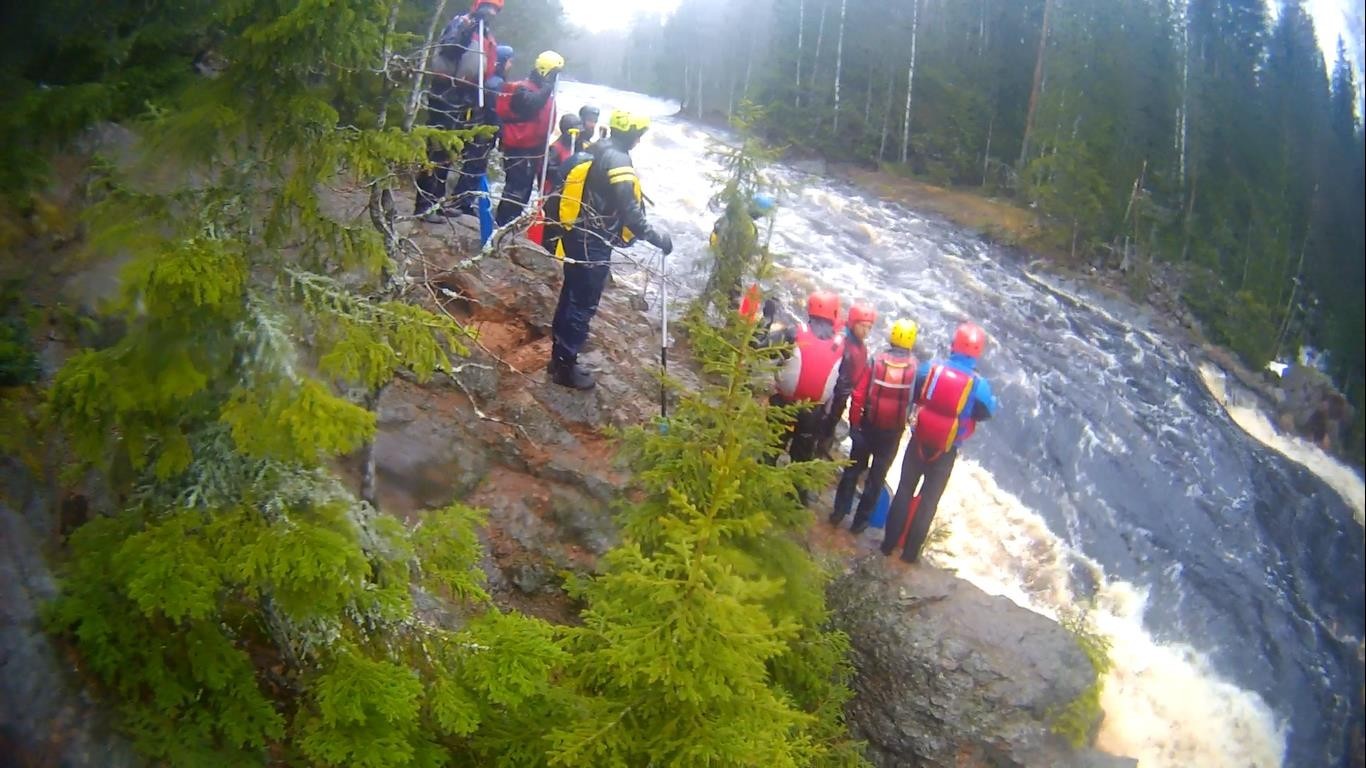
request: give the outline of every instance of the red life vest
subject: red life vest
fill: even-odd
[[[913,394],[916,360],[908,355],[894,355],[883,351],[874,362],[868,385],[861,424],[880,430],[901,429],[906,423]]]
[[[934,459],[951,449],[962,431],[962,437],[968,436],[971,432],[973,425],[970,419],[966,420],[962,418],[972,394],[975,378],[973,374],[942,364],[931,365],[922,388],[915,398],[919,408],[913,437],[926,459]]]
[[[802,402],[822,404],[828,401],[832,395],[843,353],[843,339],[839,333],[828,339],[821,339],[803,323],[797,329],[794,352],[778,374],[777,388],[780,395],[790,402]]]
[[[536,115],[529,119],[520,117],[512,108],[512,98],[522,86],[535,93],[539,93],[543,88],[529,79],[506,84],[496,100],[495,110],[502,123],[501,142],[504,147],[519,150],[540,150],[544,148],[554,115],[555,107],[553,98],[548,98]]]

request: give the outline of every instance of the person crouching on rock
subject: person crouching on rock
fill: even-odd
[[[849,416],[852,445],[849,457],[851,464],[843,470],[835,496],[834,510],[828,521],[837,526],[850,512],[860,477],[872,466],[849,531],[856,535],[866,530],[879,498],[886,476],[907,424],[913,395],[917,363],[912,353],[918,330],[916,323],[908,319],[899,319],[892,326],[889,337],[890,347],[875,358],[871,366],[865,367],[852,390]],[[851,311],[851,324],[855,314]]]
[[[976,424],[992,417],[999,407],[989,382],[975,371],[977,363],[984,351],[987,341],[986,333],[973,322],[960,324],[953,336],[950,358],[920,364],[914,382],[915,404],[918,408],[912,435],[903,457],[898,489],[891,503],[881,552],[889,556],[901,545],[901,559],[909,564],[917,561],[955,462],[959,446],[974,432]],[[923,477],[917,508],[911,506]]]

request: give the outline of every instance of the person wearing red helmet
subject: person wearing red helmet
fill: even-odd
[[[844,339],[835,331],[835,322],[840,310],[840,297],[831,291],[815,291],[807,299],[807,322],[784,328],[774,328],[768,337],[768,345],[791,345],[792,349],[776,376],[776,391],[770,401],[776,405],[800,405],[796,419],[783,441],[783,447],[794,462],[814,459],[825,404],[832,397],[843,356]],[[805,491],[799,494],[804,505],[808,501]]]
[[[918,367],[914,383],[916,414],[912,437],[903,455],[900,481],[889,510],[881,552],[889,556],[900,546],[902,560],[909,563],[917,561],[953,467],[959,447],[973,432],[977,423],[992,418],[998,407],[998,402],[988,381],[975,370],[987,344],[986,332],[975,323],[965,322],[955,331],[948,359],[923,363]],[[916,506],[912,502],[923,477],[923,483]]]
[[[479,109],[479,95],[496,76],[498,46],[491,29],[492,23],[503,7],[503,0],[475,0],[469,13],[455,16],[442,31],[428,63],[427,125],[450,130],[466,129],[482,124],[492,124],[491,96],[486,100],[485,109]],[[440,144],[432,143],[428,149],[428,160],[432,167],[421,171],[415,178],[417,189],[414,214],[431,223],[439,223],[444,217],[458,215],[461,211],[445,204],[447,179],[456,160]],[[478,165],[480,152],[486,153],[492,142],[485,141],[477,147],[473,146],[465,154]],[[472,190],[473,186],[466,182],[461,189]],[[462,174],[472,172],[470,168],[462,168]],[[481,73],[485,82],[479,82]]]
[[[817,454],[827,459],[831,458],[836,429],[845,412],[851,394],[856,384],[864,375],[869,365],[869,352],[866,341],[877,319],[877,310],[865,302],[856,302],[849,308],[844,331],[844,354],[831,400],[827,404],[817,445]]]

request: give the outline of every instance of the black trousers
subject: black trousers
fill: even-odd
[[[816,453],[826,459],[832,458],[836,429],[846,410],[848,399],[847,394],[844,398],[833,397],[825,409],[816,446]]]
[[[452,196],[454,200],[454,208],[468,214],[475,214],[479,193],[479,178],[487,174],[488,158],[494,144],[493,139],[480,139],[469,142],[464,149],[458,177],[453,185]]]
[[[785,434],[779,446],[786,451],[793,462],[812,460],[815,456],[823,414],[823,407],[817,403],[799,409],[793,423]],[[770,397],[770,402],[775,405],[790,405],[788,401],[780,395],[775,394]]]
[[[415,180],[417,191],[415,213],[421,214],[431,209],[445,196],[447,180],[457,159],[442,146],[434,142],[429,142],[427,155],[432,170],[421,170]],[[450,130],[467,127],[471,110],[454,102],[454,94],[439,95],[434,93],[429,95],[427,110],[427,125]]]
[[[567,261],[564,266],[564,278],[552,325],[552,355],[555,362],[571,365],[576,362],[579,351],[588,337],[590,324],[596,312],[609,275],[612,248],[607,240],[580,226],[565,233],[562,240]],[[569,263],[571,259],[577,261],[592,262],[587,264]]]
[[[543,155],[533,156],[506,156],[504,165],[505,181],[501,199],[497,209],[495,218],[497,226],[503,226],[521,215],[539,177]]]
[[[852,445],[849,458],[852,463],[843,470],[836,493],[832,519],[842,519],[850,513],[860,477],[871,467],[852,524],[856,526],[867,522],[876,508],[880,493],[902,435],[903,429],[882,429],[864,428],[852,431]]]
[[[902,561],[913,563],[917,561],[956,460],[956,448],[930,460],[913,438],[909,443],[903,458],[902,469],[897,492],[892,500],[881,550],[884,555],[892,555],[905,530],[906,536],[901,556]],[[917,513],[906,532],[911,502],[922,477],[924,481]]]

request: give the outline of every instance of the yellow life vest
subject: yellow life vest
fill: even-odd
[[[582,221],[585,212],[583,203],[588,175],[594,162],[591,157],[587,157],[567,170],[560,196],[558,221],[566,233]],[[635,199],[639,204],[643,199],[638,176],[633,168],[628,165],[609,171],[609,183],[614,183],[628,178],[632,180]],[[623,245],[628,245],[636,239],[635,235],[628,227],[622,226],[616,234]]]

